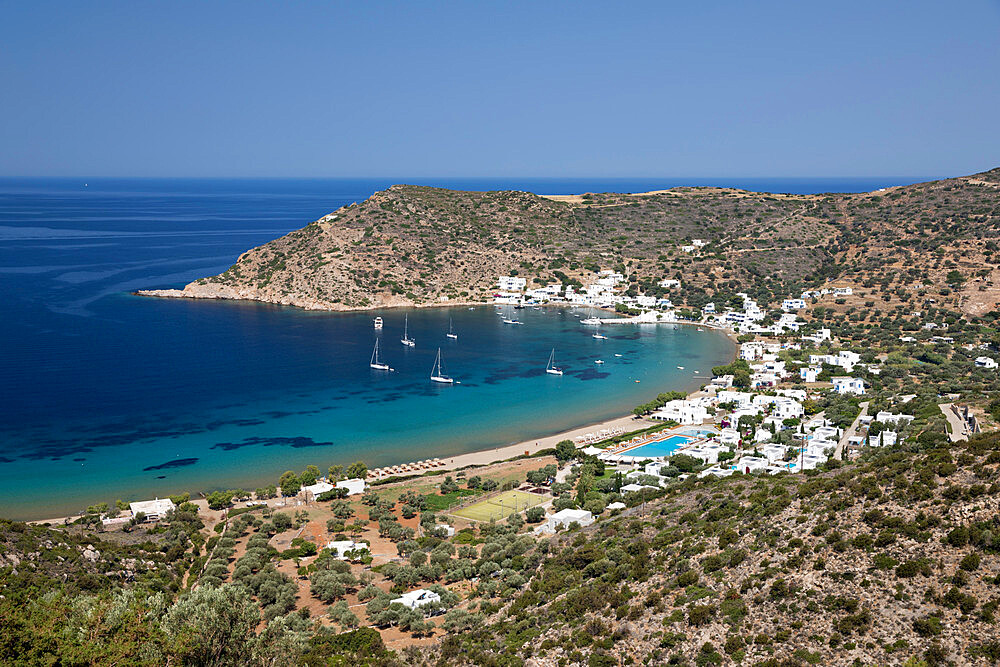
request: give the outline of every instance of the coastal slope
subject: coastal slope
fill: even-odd
[[[898,270],[925,284],[947,286],[949,271],[981,272],[994,258],[1000,226],[1000,168],[985,173],[858,194],[799,195],[759,193],[727,188],[683,187],[641,194],[591,193],[573,196],[545,196],[516,191],[468,192],[398,184],[359,203],[343,207],[289,234],[247,251],[223,274],[196,280],[180,290],[146,290],[138,293],[152,296],[251,300],[321,310],[342,310],[484,302],[494,293],[498,275],[522,275],[531,287],[555,282],[575,284],[599,269],[614,269],[629,277],[628,293],[662,294],[658,282],[667,277],[684,281],[684,303],[695,307],[719,294],[750,288],[766,302],[840,277],[858,283]],[[682,248],[694,238],[707,243],[693,253]],[[973,312],[979,299],[970,294],[965,307]]]

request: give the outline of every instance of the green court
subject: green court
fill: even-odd
[[[475,521],[487,522],[491,520],[499,520],[505,518],[514,512],[520,512],[528,508],[545,502],[546,498],[538,495],[517,490],[509,490],[486,500],[478,502],[451,513],[455,516]]]

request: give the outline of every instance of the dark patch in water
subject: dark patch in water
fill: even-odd
[[[162,475],[155,477],[158,479],[166,479],[166,476]]]
[[[184,467],[196,464],[199,460],[199,458],[193,457],[191,458],[184,458],[172,460],[161,464],[143,468],[143,471],[163,470]]]
[[[87,459],[83,458],[73,458],[75,459],[71,459],[75,462],[83,462]]]
[[[250,437],[238,442],[229,442],[217,443],[210,448],[215,449],[221,449],[225,451],[231,451],[252,446],[261,446],[265,447],[274,446],[286,446],[294,448],[319,447],[333,445],[333,442],[318,442],[309,437],[303,436],[296,437]]]

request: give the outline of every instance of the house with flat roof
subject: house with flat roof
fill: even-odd
[[[416,609],[432,603],[440,602],[440,595],[436,592],[425,589],[418,589],[404,594],[398,598],[392,599],[390,604],[401,604],[410,609]]]
[[[831,378],[834,391],[839,394],[846,394],[863,395],[865,392],[865,387],[863,379],[859,378],[841,376]]]
[[[340,560],[348,560],[347,552],[370,551],[370,545],[366,542],[355,542],[352,540],[342,540],[338,541],[332,541],[328,542],[325,548],[330,550],[334,557]]]
[[[164,518],[167,513],[175,509],[175,504],[169,499],[159,499],[157,498],[153,500],[139,501],[130,503],[130,508],[133,518],[140,513],[145,514],[145,521],[150,522],[157,522]]]
[[[364,493],[367,487],[365,480],[356,478],[352,479],[342,480],[336,483],[336,488],[347,489],[347,496],[362,494]]]
[[[548,516],[545,522],[540,528],[544,528],[547,532],[555,532],[556,530],[568,528],[574,522],[582,526],[588,526],[594,523],[594,518],[591,512],[584,510],[567,508]]]

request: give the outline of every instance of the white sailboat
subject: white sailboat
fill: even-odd
[[[409,347],[415,347],[415,341],[408,336],[408,314],[404,320],[404,335],[401,341],[402,344]]]
[[[601,325],[601,318],[593,316],[593,311],[592,308],[587,318],[581,320],[581,324],[590,325]]]
[[[371,358],[370,365],[372,369],[388,371],[393,371],[393,369],[387,364],[382,361],[379,356],[379,340],[376,338],[372,356]]]
[[[430,379],[435,382],[446,384],[454,384],[454,379],[447,375],[443,374],[441,366],[441,350],[439,347],[434,365],[432,368]]]
[[[453,323],[451,318],[449,318],[449,330],[446,336],[451,339],[456,340],[458,339],[458,335],[453,332]]]
[[[600,329],[598,324],[598,330],[591,336],[595,339],[602,340],[606,340],[607,338],[608,337],[600,333]]]
[[[554,365],[554,347],[550,353],[550,357],[546,369],[546,373],[560,376],[564,374],[562,369]]]

